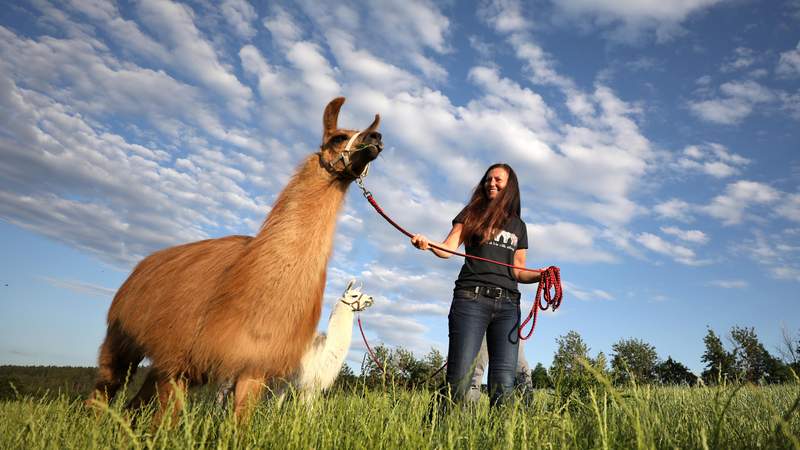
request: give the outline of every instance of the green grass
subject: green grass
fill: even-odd
[[[137,415],[135,426],[121,406],[121,399],[98,413],[86,409],[80,398],[63,395],[23,396],[0,402],[0,449],[80,448],[193,448],[453,448],[474,449],[499,448],[800,448],[800,387],[796,385],[775,386],[667,387],[637,387],[620,390],[606,385],[590,389],[583,397],[558,395],[542,391],[523,397],[500,409],[490,410],[486,400],[472,408],[456,408],[432,421],[425,420],[432,394],[426,391],[408,391],[390,386],[380,390],[334,391],[309,405],[289,401],[280,406],[267,402],[260,404],[247,426],[237,426],[229,411],[214,408],[209,389],[190,395],[188,405],[175,424],[152,425],[153,409],[148,409]]]

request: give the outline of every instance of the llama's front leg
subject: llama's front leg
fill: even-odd
[[[253,410],[257,404],[261,397],[262,392],[265,385],[265,376],[256,376],[240,375],[235,384],[235,401],[234,412],[238,421],[245,422],[249,420]]]
[[[163,375],[159,375],[156,385],[159,403],[159,408],[153,422],[154,427],[160,425],[167,413],[171,419],[170,425],[176,425],[179,413],[183,410],[186,394],[187,386],[187,382],[184,378],[180,377],[176,379],[169,378]]]

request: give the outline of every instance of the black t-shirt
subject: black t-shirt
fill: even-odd
[[[514,264],[514,254],[517,249],[527,249],[528,245],[526,224],[518,217],[514,216],[509,218],[503,226],[501,231],[492,239],[484,244],[478,246],[476,242],[465,242],[466,253],[469,254],[510,264]],[[466,258],[455,284],[455,289],[470,288],[477,286],[488,286],[501,287],[515,293],[519,293],[517,283],[511,268],[471,258]],[[453,224],[463,223],[466,210],[462,210],[453,220]]]

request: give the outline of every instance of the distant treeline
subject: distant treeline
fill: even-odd
[[[610,380],[616,385],[623,386],[632,383],[642,384],[685,385],[729,383],[778,384],[795,381],[800,373],[800,333],[793,337],[784,332],[782,345],[777,350],[780,356],[774,356],[763,346],[753,328],[734,326],[727,337],[727,346],[710,327],[704,339],[705,351],[701,359],[705,366],[702,373],[694,374],[682,363],[669,356],[665,359],[660,359],[654,346],[640,339],[622,339],[612,345],[612,354],[607,357],[602,351],[592,356],[589,348],[577,331],[571,331],[557,338],[558,347],[549,369],[538,363],[523,382],[534,388],[553,388],[558,384],[560,388],[569,390],[596,383],[599,378]],[[383,376],[402,386],[411,387],[435,384],[443,379],[443,373],[438,373],[435,381],[430,377],[444,363],[444,357],[435,349],[421,359],[417,359],[407,350],[400,348],[393,350],[379,346],[374,350],[382,368],[368,357],[362,365],[362,374],[359,378],[345,366],[340,375],[339,384],[365,382],[368,387],[380,383]]]
[[[800,333],[793,337],[784,332],[783,341],[777,356],[770,353],[759,340],[753,328],[733,327],[727,338],[728,346],[710,327],[704,339],[705,351],[702,357],[704,368],[702,374],[694,374],[683,364],[669,356],[665,361],[659,357],[654,346],[642,340],[634,338],[620,340],[613,345],[610,357],[601,352],[591,357],[590,349],[577,331],[571,331],[557,338],[558,347],[550,368],[538,364],[521,382],[532,388],[552,388],[557,385],[562,389],[581,390],[603,377],[617,385],[642,384],[685,385],[747,382],[757,384],[777,384],[795,381],[800,373]],[[443,383],[445,357],[435,348],[421,358],[416,358],[413,353],[401,347],[393,349],[380,345],[374,349],[376,362],[365,356],[359,376],[347,365],[342,367],[336,387],[344,389],[375,388],[390,383],[394,386],[410,389],[431,388]],[[97,369],[89,367],[0,366],[0,400],[8,400],[23,396],[64,395],[85,397],[93,387]],[[128,391],[135,391],[144,379],[147,369],[142,367],[130,380]]]
[[[15,399],[19,396],[29,397],[56,396],[63,394],[69,397],[86,397],[92,391],[97,374],[97,368],[93,367],[26,366],[14,366],[6,365],[0,367],[0,401],[5,400]],[[140,369],[129,381],[129,390],[137,389],[144,380],[147,370]]]

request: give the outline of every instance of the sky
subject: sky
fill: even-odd
[[[95,365],[112,297],[137,262],[155,250],[196,240],[256,232],[298,163],[319,148],[322,111],[331,98],[345,95],[339,126],[362,130],[379,112],[385,149],[364,181],[384,210],[407,229],[441,240],[490,163],[510,163],[521,181],[522,215],[529,235],[528,267],[560,266],[565,290],[561,309],[543,313],[525,350],[529,364],[551,365],[558,337],[577,330],[595,355],[622,339],[638,338],[653,345],[662,360],[670,356],[699,374],[707,329],[725,337],[733,326],[753,327],[768,350],[776,355],[784,332],[800,332],[800,1],[738,0],[562,0],[313,2],[169,1],[36,0],[6,3],[0,14],[0,364]],[[351,277],[360,281],[376,303],[361,315],[370,345],[402,346],[420,357],[434,348],[447,352],[447,316],[461,260],[443,260],[416,249],[372,210],[355,185],[350,187],[339,217],[319,330],[325,330],[330,307]],[[365,349],[356,329],[347,362],[358,371]],[[522,311],[529,312],[536,285],[524,285]]]

